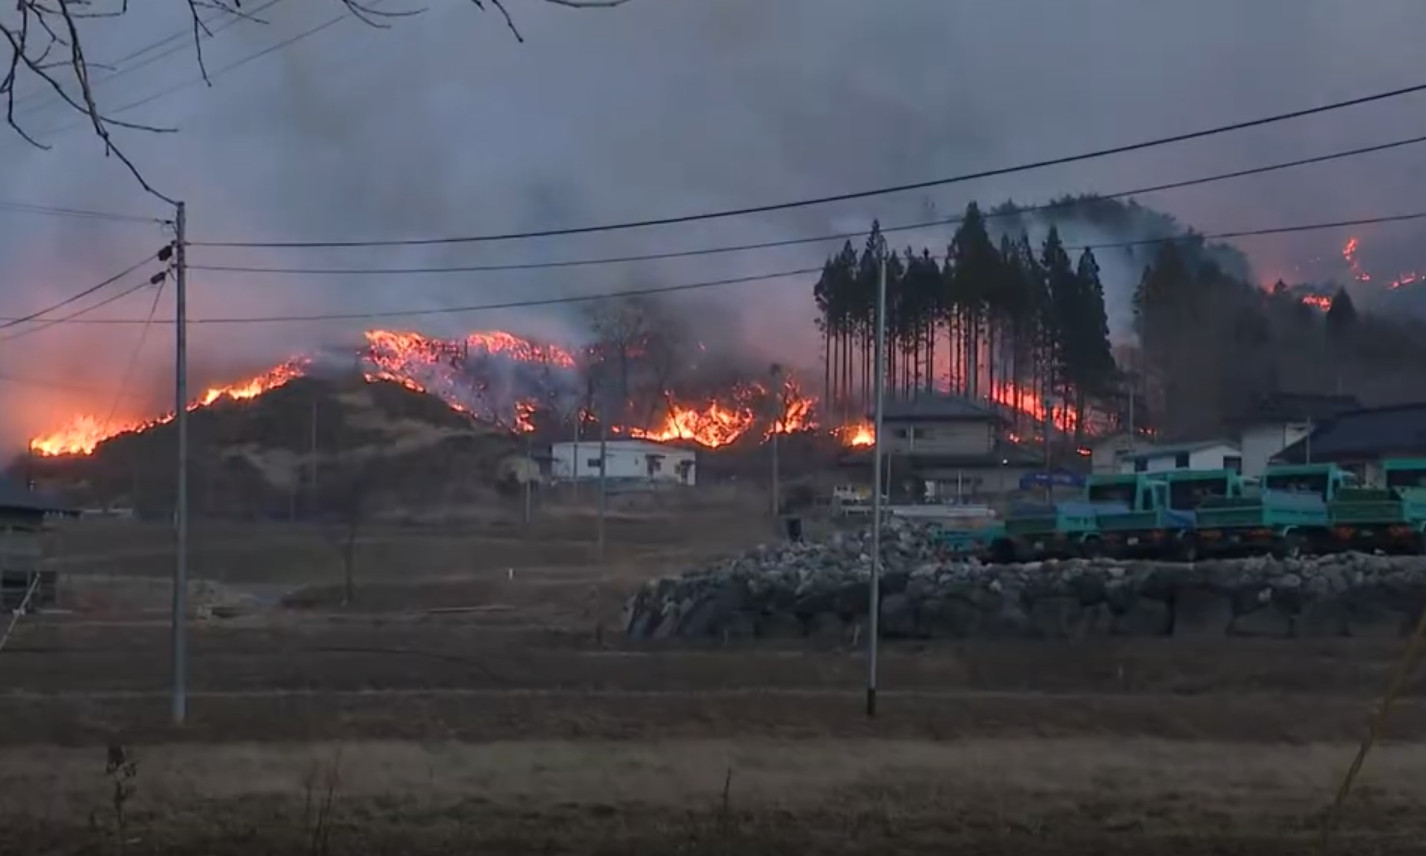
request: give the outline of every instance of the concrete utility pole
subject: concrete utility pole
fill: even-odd
[[[188,566],[188,467],[186,267],[186,207],[182,201],[176,204],[175,279],[175,343],[176,347],[175,412],[177,439],[177,475],[175,515],[176,549],[172,597],[172,716],[175,724],[182,725],[186,720],[187,697],[186,682],[186,640],[185,636]]]
[[[600,417],[598,503],[597,549],[597,557],[600,562],[605,560],[606,532],[607,490],[606,480],[607,474],[607,421],[602,407]]]
[[[532,433],[526,432],[525,437],[525,454],[526,460],[524,468],[524,497],[523,522],[527,526],[531,523],[532,515],[532,488],[533,478],[530,471],[530,465],[533,464]]]
[[[875,718],[877,683],[879,622],[879,586],[882,562],[881,549],[882,507],[882,468],[885,340],[886,330],[886,287],[887,265],[885,239],[879,250],[879,262],[876,313],[876,338],[875,353],[873,477],[872,567],[869,582],[868,627],[868,669],[866,695],[866,715]]]
[[[1046,394],[1042,399],[1042,406],[1045,414],[1044,419],[1044,440],[1045,500],[1048,504],[1053,501],[1053,477],[1051,468],[1052,460],[1052,443],[1054,427],[1054,399]]]
[[[775,520],[780,512],[780,477],[778,436],[783,426],[784,412],[784,399],[782,383],[783,373],[781,364],[773,363],[770,370],[773,388],[775,413],[775,419],[771,436],[771,512]]]

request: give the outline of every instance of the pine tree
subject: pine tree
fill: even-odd
[[[1049,386],[1055,396],[1068,399],[1075,367],[1079,361],[1080,343],[1076,328],[1076,294],[1079,283],[1056,228],[1052,226],[1042,247],[1041,262],[1049,298],[1050,381]]]
[[[949,254],[957,297],[962,301],[961,310],[963,365],[963,394],[972,398],[980,396],[981,360],[987,304],[1000,262],[999,255],[986,230],[983,215],[973,201],[967,207],[962,221],[953,238]]]

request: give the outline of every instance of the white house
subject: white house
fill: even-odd
[[[1320,424],[1339,414],[1358,409],[1361,404],[1352,396],[1288,394],[1278,394],[1264,399],[1249,418],[1241,423],[1241,445],[1244,476],[1259,477],[1274,456],[1308,436],[1316,424]]]
[[[1146,472],[1151,473],[1185,469],[1202,470],[1225,469],[1241,471],[1243,461],[1241,449],[1237,444],[1226,440],[1211,440],[1202,442],[1150,447],[1131,455],[1122,456],[1118,471],[1122,473]]]
[[[633,479],[674,482],[691,486],[696,483],[696,455],[695,451],[644,440],[610,440],[605,443],[607,462],[606,477],[610,479]],[[600,472],[600,443],[595,440],[577,443],[569,442],[554,443],[551,447],[551,475],[560,480],[581,480],[598,479]]]

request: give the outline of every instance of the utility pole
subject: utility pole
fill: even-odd
[[[571,499],[577,503],[579,494],[579,447],[581,436],[582,419],[584,410],[581,406],[576,405],[574,415],[574,434],[571,455]]]
[[[775,521],[780,511],[780,477],[778,437],[783,425],[784,408],[784,400],[782,382],[782,367],[774,362],[770,371],[773,387],[775,414],[771,438],[771,512]]]
[[[532,439],[532,434],[528,432],[525,435],[525,452],[526,460],[524,470],[524,497],[523,522],[528,528],[532,518],[532,486],[533,478],[530,471],[531,464],[533,464]]]
[[[187,699],[186,678],[186,640],[185,636],[188,565],[188,468],[186,266],[186,209],[183,201],[176,204],[175,279],[175,343],[176,347],[175,402],[175,416],[177,437],[177,474],[175,515],[176,549],[172,597],[172,716],[175,724],[182,725],[186,722]]]
[[[882,481],[882,465],[885,341],[886,289],[887,263],[884,237],[879,250],[878,282],[877,289],[874,401],[873,481],[872,564],[869,582],[868,615],[868,669],[866,695],[866,716],[876,717],[879,620],[879,584],[881,575]]]
[[[607,472],[607,438],[608,430],[605,409],[602,405],[599,409],[599,427],[600,431],[599,442],[598,520],[597,529],[597,559],[602,563],[605,557],[606,532],[607,490],[606,480]]]
[[[317,390],[314,386],[311,406],[310,433],[309,490],[310,503],[315,509],[317,492],[318,466],[318,403]]]
[[[1052,436],[1054,429],[1054,399],[1046,394],[1042,399],[1042,407],[1045,413],[1044,422],[1044,440],[1045,500],[1048,504],[1053,501],[1053,476],[1051,468],[1052,448]]]

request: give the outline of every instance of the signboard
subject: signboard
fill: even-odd
[[[1021,490],[1029,490],[1033,488],[1043,488],[1048,486],[1061,487],[1082,487],[1085,481],[1084,476],[1065,470],[1052,470],[1054,471],[1028,473],[1021,478],[1019,484]]]

